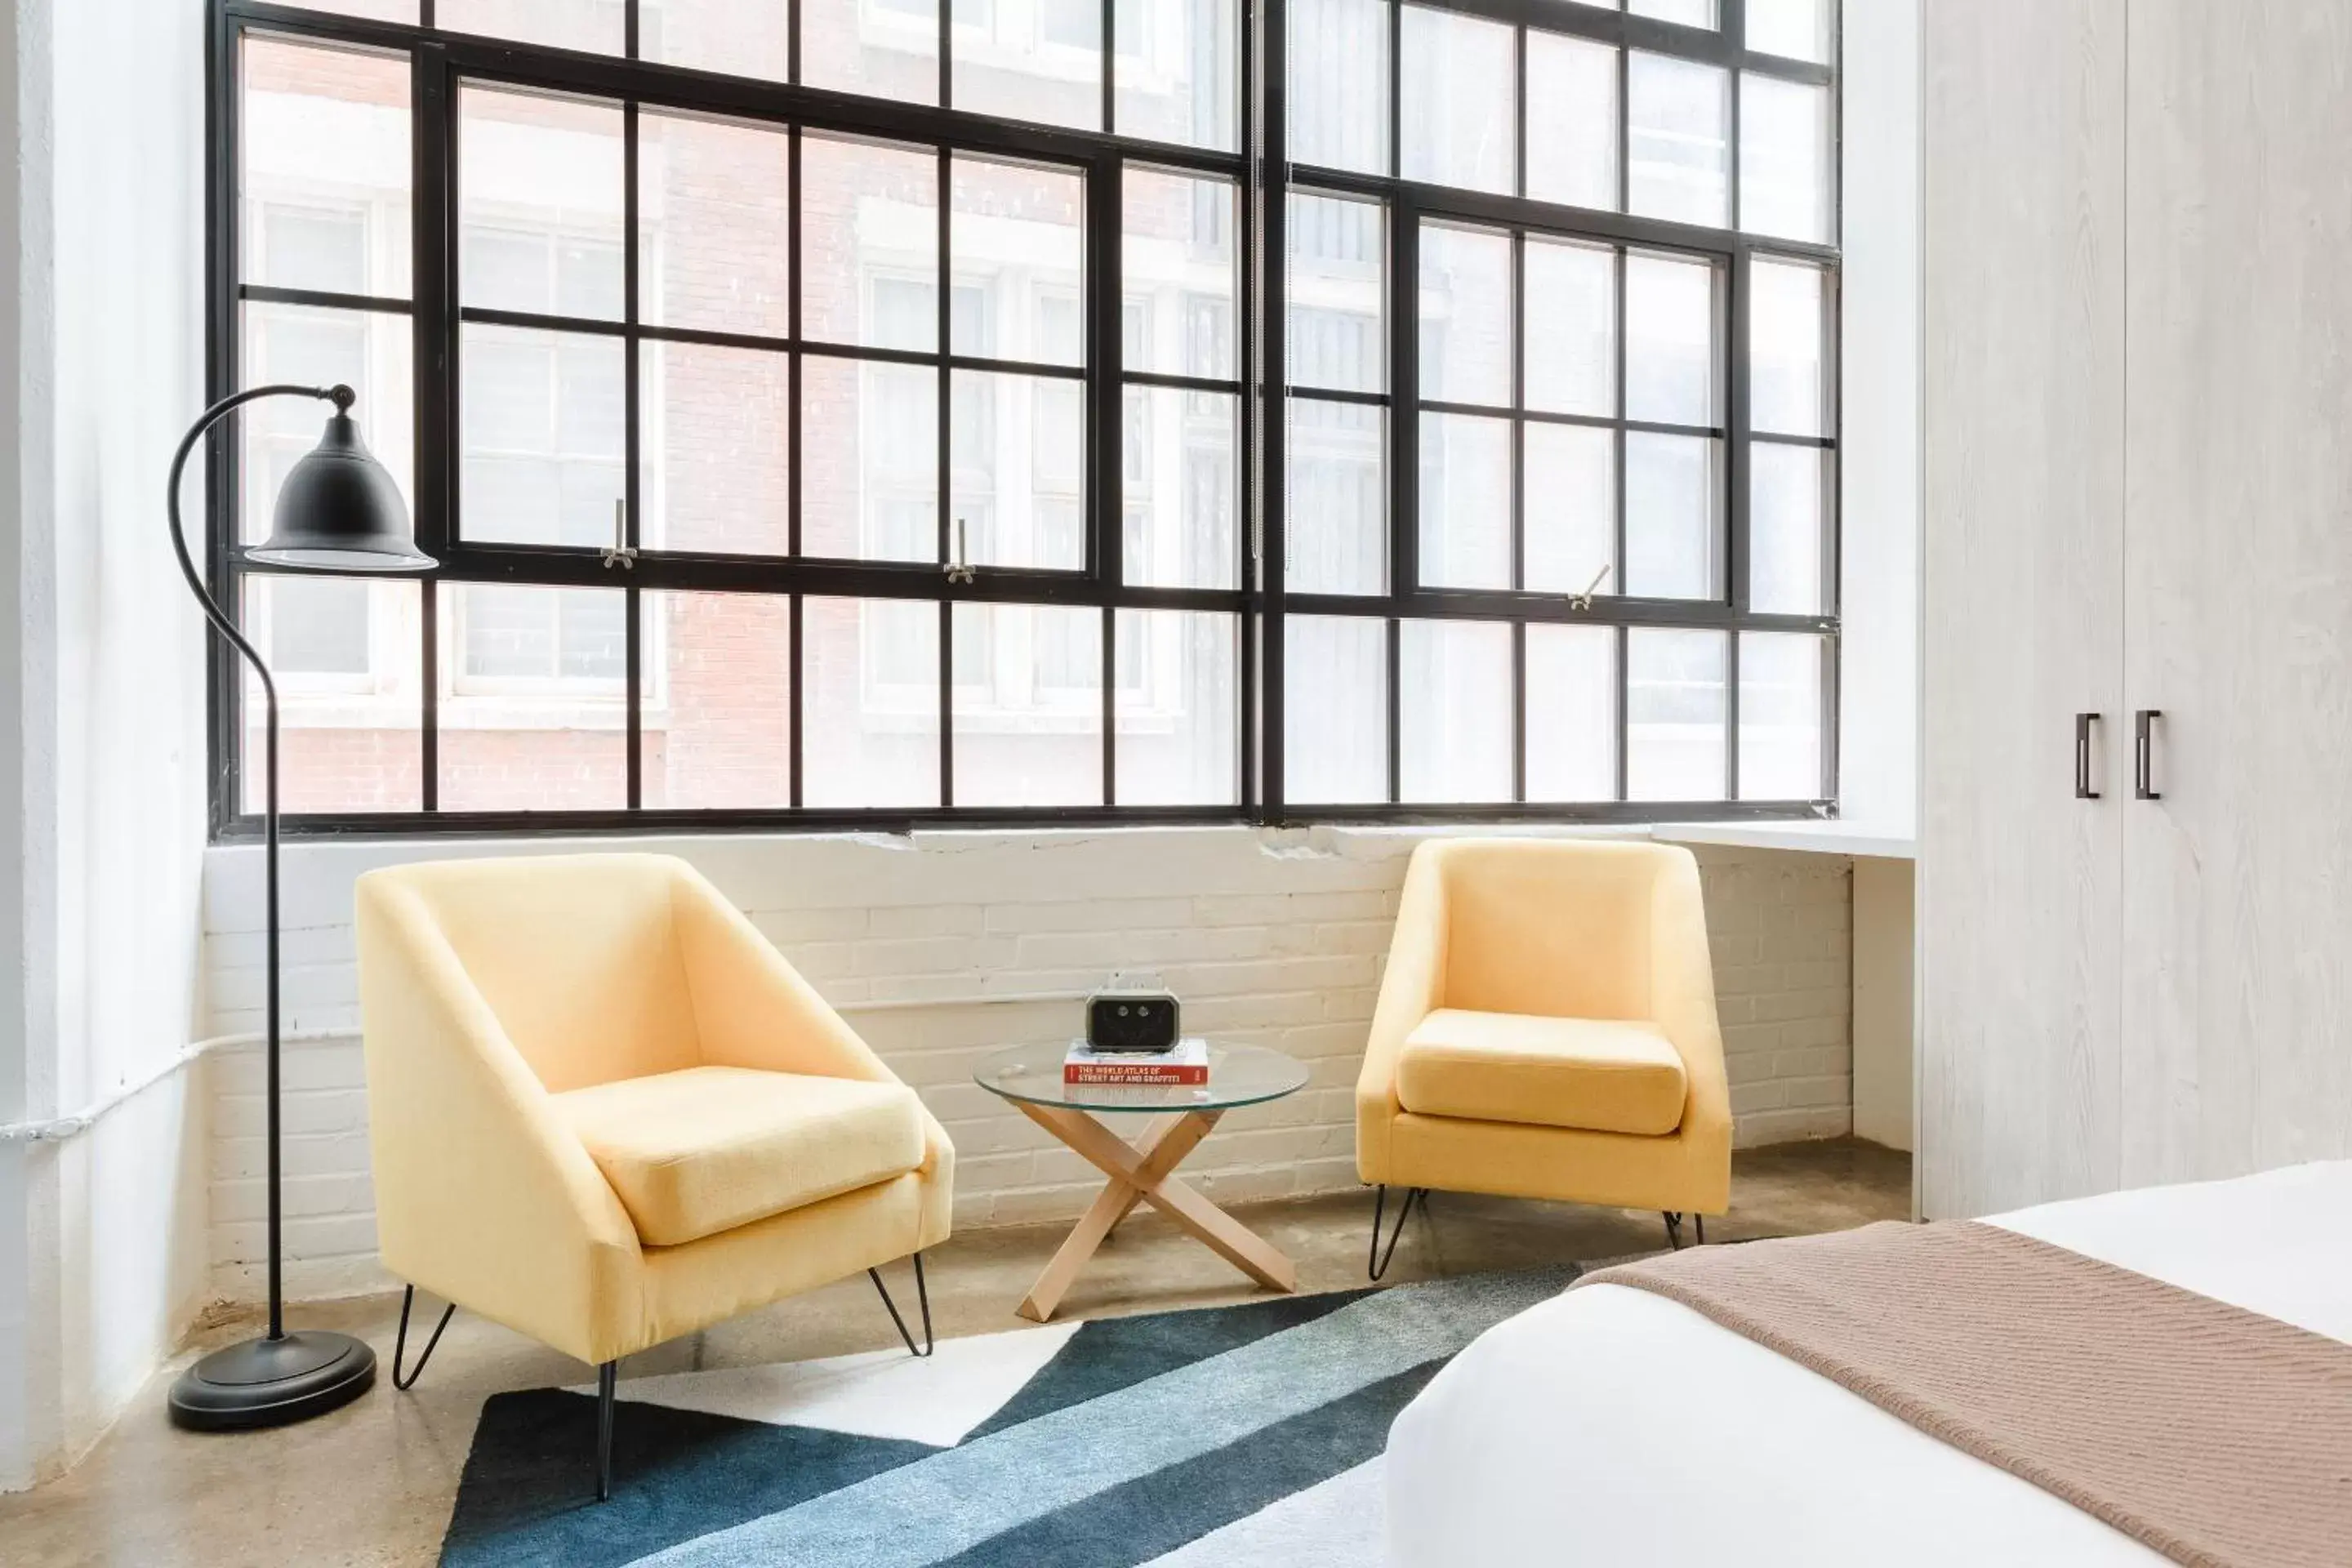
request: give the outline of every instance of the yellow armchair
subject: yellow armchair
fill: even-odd
[[[1661,1210],[1677,1245],[1681,1215],[1722,1214],[1728,1205],[1732,1124],[1698,875],[1692,855],[1677,846],[1601,841],[1432,839],[1412,859],[1356,1097],[1360,1176],[1378,1187],[1371,1277],[1385,1272],[1379,1231],[1388,1185],[1408,1188],[1397,1230],[1416,1198],[1432,1188]]]
[[[611,1398],[617,1358],[836,1279],[914,1256],[949,1236],[954,1153],[938,1121],[740,912],[686,863],[665,856],[625,854],[426,863],[373,871],[356,887],[360,979],[380,1247],[386,1268],[409,1284],[401,1325],[417,1287],[600,1367],[599,1496],[608,1493]]]

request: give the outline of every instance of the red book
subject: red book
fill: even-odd
[[[1182,1040],[1168,1051],[1156,1053],[1099,1053],[1076,1042],[1066,1058],[1064,1074],[1066,1085],[1099,1085],[1191,1086],[1207,1083],[1208,1075],[1206,1043],[1196,1038]]]

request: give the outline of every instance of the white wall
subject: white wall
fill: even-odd
[[[1090,1168],[970,1080],[974,1061],[998,1045],[1065,1040],[1079,1026],[1076,1002],[989,1004],[971,999],[1087,991],[1117,968],[1155,968],[1183,999],[1188,1028],[1275,1045],[1312,1062],[1311,1087],[1291,1100],[1234,1114],[1186,1165],[1216,1197],[1249,1200],[1355,1185],[1352,1093],[1413,831],[1325,830],[1275,833],[1234,827],[1024,834],[919,834],[912,838],[772,837],[627,841],[688,856],[738,903],[924,1097],[958,1145],[957,1222],[961,1227],[1075,1217],[1099,1185]],[[1850,1127],[1849,864],[1842,856],[1700,847],[1739,1142],[1751,1144],[1841,1133]],[[583,847],[536,841],[295,846],[285,885],[288,1028],[319,1037],[290,1047],[286,1060],[289,1292],[299,1296],[380,1289],[388,1282],[376,1266],[352,931],[352,881],[363,869],[407,859]],[[261,1062],[249,1047],[209,1058],[214,1289],[247,1299],[259,1289],[262,1233]],[[205,900],[213,1035],[257,1029],[261,984],[260,857],[245,847],[213,850]]]
[[[10,751],[18,766],[6,784],[5,889],[13,965],[0,989],[0,1123],[69,1114],[169,1062],[187,1043],[194,1017],[203,834],[202,641],[163,531],[161,480],[175,440],[201,401],[203,7],[184,0],[18,0],[7,20],[15,153],[5,199],[16,307],[6,333],[5,538]],[[201,1293],[204,1195],[190,1162],[201,1160],[203,1103],[173,1074],[79,1139],[5,1146],[0,1173],[0,1487],[21,1485],[92,1441],[173,1345]]]
[[[1920,492],[1919,0],[1848,0],[1843,17],[1841,462],[1842,657],[1840,702],[1841,809],[1847,819],[1907,837],[1916,824]]]

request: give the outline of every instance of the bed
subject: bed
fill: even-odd
[[[1770,1565],[2063,1563],[2074,1568],[2139,1568],[2166,1559],[2036,1486],[1940,1442],[1843,1387],[1658,1294],[1598,1283],[1554,1299],[1489,1331],[1445,1368],[1396,1421],[1385,1461],[1391,1568],[1509,1568],[1517,1564],[1719,1563]],[[2343,1342],[2352,1343],[2352,1162],[2333,1162],[2216,1183],[2137,1191],[2035,1207],[1986,1222]]]

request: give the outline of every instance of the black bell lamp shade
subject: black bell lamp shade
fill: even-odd
[[[267,959],[266,1029],[268,1321],[267,1334],[205,1355],[174,1381],[170,1392],[171,1416],[181,1426],[198,1429],[237,1429],[283,1426],[332,1410],[364,1394],[374,1382],[376,1357],[366,1342],[336,1331],[285,1329],[281,1279],[278,729],[278,690],[265,660],[208,590],[189,551],[181,521],[180,490],[187,459],[209,429],[242,405],[272,396],[304,396],[334,404],[320,445],[292,469],[281,488],[269,540],[247,553],[248,561],[277,569],[344,575],[419,572],[436,563],[416,548],[397,485],[368,452],[349,413],[355,396],[350,388],[276,384],[239,392],[209,407],[182,441],[171,468],[168,509],[173,543],[182,572],[213,628],[257,671],[265,698],[267,794],[265,799]]]

